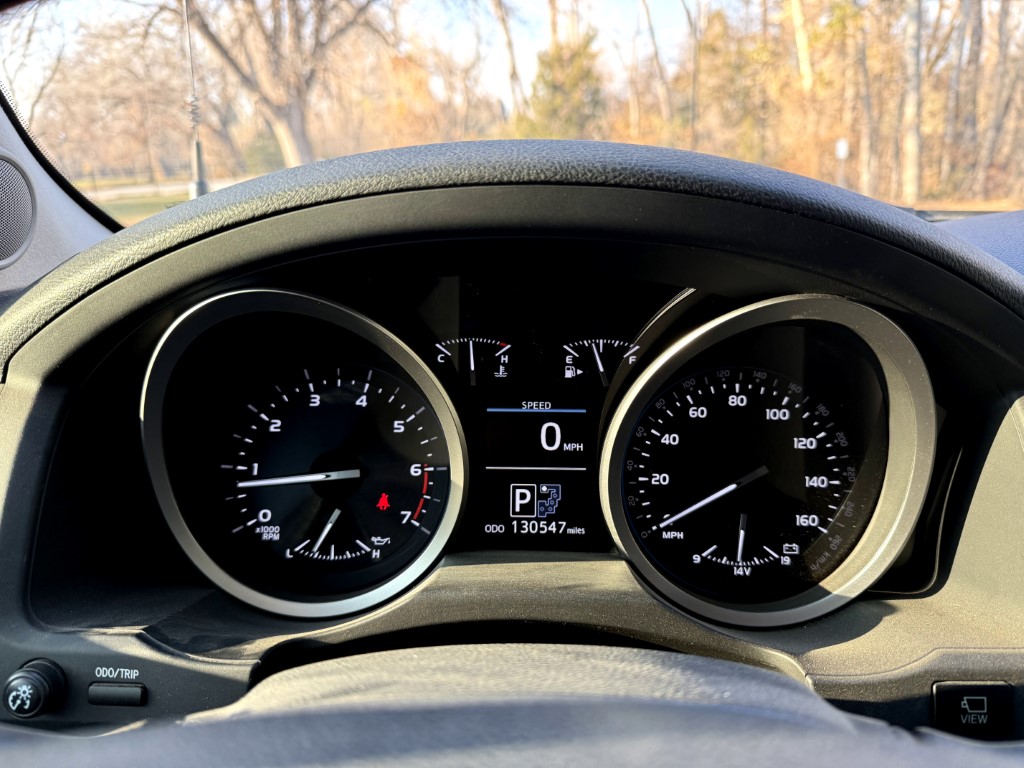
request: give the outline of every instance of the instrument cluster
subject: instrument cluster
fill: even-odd
[[[161,509],[184,552],[221,589],[263,610],[294,617],[345,616],[375,608],[413,586],[448,552],[478,550],[617,551],[629,560],[639,578],[680,608],[725,623],[754,626],[788,625],[827,612],[869,587],[896,558],[913,529],[927,489],[935,440],[934,408],[926,370],[913,345],[895,324],[871,308],[830,296],[792,296],[709,313],[698,294],[660,283],[554,282],[538,291],[536,280],[437,277],[400,308],[365,295],[349,304],[299,291],[254,288],[219,294],[191,306],[172,322],[152,353],[140,407],[146,460]]]

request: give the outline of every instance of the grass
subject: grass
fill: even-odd
[[[126,226],[133,224],[187,199],[187,195],[182,193],[163,196],[155,195],[122,198],[106,201],[99,204],[101,208],[116,220]]]

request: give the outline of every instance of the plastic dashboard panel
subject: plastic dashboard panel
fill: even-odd
[[[932,682],[943,680],[1002,680],[1023,686],[1024,574],[1015,545],[1023,528],[1016,502],[1024,492],[1024,409],[1012,403],[1024,392],[1024,282],[1018,274],[956,238],[901,212],[821,184],[752,166],[679,152],[581,143],[497,143],[398,151],[333,161],[262,179],[169,211],[102,243],[45,279],[0,317],[0,360],[6,373],[0,396],[0,553],[0,610],[7,619],[0,650],[4,670],[41,655],[61,662],[69,676],[69,701],[59,713],[36,720],[40,726],[116,725],[141,717],[178,716],[228,703],[273,671],[310,660],[385,647],[482,639],[581,640],[656,646],[756,664],[802,680],[842,707],[910,726],[928,723]],[[232,602],[195,577],[184,577],[164,590],[155,579],[129,590],[142,557],[98,550],[113,580],[79,605],[59,599],[63,575],[33,544],[51,540],[38,510],[52,508],[54,494],[74,504],[74,489],[59,489],[64,469],[51,462],[93,382],[142,364],[153,343],[175,314],[206,296],[241,286],[292,284],[301,270],[331,275],[352,290],[400,265],[412,275],[480,275],[493,242],[524,244],[502,267],[524,275],[553,271],[566,281],[581,268],[610,281],[628,278],[697,292],[731,307],[778,294],[818,292],[845,296],[875,307],[900,324],[922,349],[948,422],[944,465],[936,467],[931,505],[944,526],[919,541],[938,553],[913,553],[927,577],[891,596],[875,592],[807,625],[758,632],[711,625],[670,607],[653,595],[615,553],[452,552],[414,589],[376,611],[344,620],[298,621],[272,617]],[[144,710],[91,707],[84,695],[97,667],[137,670],[150,695]],[[81,494],[102,532],[105,498],[124,509],[113,471]],[[135,418],[137,401],[110,399],[111,419]],[[384,252],[397,255],[391,263],[360,256]]]

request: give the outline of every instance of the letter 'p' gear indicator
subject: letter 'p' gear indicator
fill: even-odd
[[[541,484],[513,483],[510,487],[510,518],[545,518],[555,514],[562,496],[562,484]]]

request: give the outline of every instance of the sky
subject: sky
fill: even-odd
[[[597,30],[602,63],[612,82],[618,84],[623,77],[634,50],[642,57],[651,51],[641,0],[560,0],[562,11],[561,29],[568,29],[573,4],[579,8],[580,16]],[[474,29],[465,12],[466,4],[437,2],[433,0],[408,0],[403,13],[415,20],[412,26],[428,41],[470,51],[474,44]],[[513,12],[512,29],[520,78],[527,92],[536,74],[537,54],[549,45],[548,0],[508,0]],[[648,0],[663,63],[670,69],[677,64],[682,50],[680,42],[688,38],[689,29],[681,0]],[[507,103],[510,99],[510,91],[507,54],[497,25],[492,22],[485,25],[489,34],[485,39],[489,54],[484,62],[484,85]],[[707,6],[707,0],[688,0],[691,10]]]
[[[489,55],[484,62],[483,84],[507,103],[510,99],[507,55],[499,30],[490,13],[489,0],[478,0],[475,12],[472,0],[401,0],[401,13],[407,29],[413,29],[426,40],[445,47],[470,51],[476,42],[471,14],[485,14],[482,26]],[[562,11],[561,29],[568,29],[572,7],[578,8],[581,17],[597,30],[602,63],[614,84],[628,65],[635,49],[642,56],[651,51],[641,0],[560,0]],[[507,0],[513,12],[512,27],[520,79],[528,92],[536,72],[537,54],[549,45],[548,0]],[[113,18],[126,13],[138,13],[139,0],[49,0],[55,17],[70,37],[83,25],[99,18]],[[678,62],[681,46],[689,31],[681,0],[648,0],[663,61],[670,68]],[[20,75],[26,81],[16,85],[15,97],[23,98],[38,86],[27,69]],[[709,0],[687,0],[692,10],[707,5]],[[55,35],[39,44],[56,48],[59,38]],[[0,51],[4,48],[4,34],[0,28]]]

